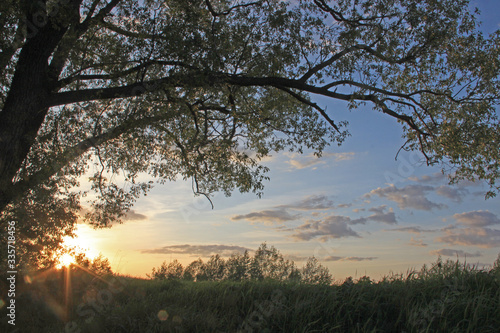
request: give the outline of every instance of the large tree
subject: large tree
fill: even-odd
[[[478,32],[476,19],[470,12],[467,0],[337,0],[333,1],[223,0],[5,0],[0,3],[0,209],[3,227],[9,218],[26,221],[25,227],[41,238],[44,231],[37,224],[53,225],[58,231],[54,235],[69,232],[80,206],[81,193],[73,192],[79,177],[90,172],[95,194],[89,220],[105,225],[119,216],[152,185],[137,181],[139,175],[147,173],[157,180],[192,179],[194,193],[208,195],[216,191],[262,191],[267,169],[259,161],[273,151],[309,148],[319,154],[331,142],[341,143],[348,134],[345,123],[313,101],[316,94],[343,101],[350,109],[365,104],[399,122],[404,130],[405,149],[419,150],[428,164],[442,163],[452,180],[486,180],[490,185],[489,197],[500,189],[496,182],[500,175],[500,131],[496,108],[499,101],[500,33],[487,37]]]

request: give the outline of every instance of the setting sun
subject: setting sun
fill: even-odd
[[[75,258],[71,255],[67,253],[65,253],[58,258],[58,263],[56,266],[56,268],[60,269],[64,267],[69,267],[70,265],[75,263]]]
[[[78,226],[75,232],[75,237],[66,236],[64,237],[63,246],[68,249],[72,249],[76,251],[76,253],[83,253],[87,258],[91,259],[95,258],[99,253],[95,250],[96,246],[95,242],[92,238],[92,236],[88,235],[90,227],[86,225],[78,225]]]

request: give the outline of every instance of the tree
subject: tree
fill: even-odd
[[[204,264],[202,259],[198,257],[198,259],[190,263],[185,269],[183,275],[184,279],[192,281],[203,281],[207,280],[207,277],[204,271],[205,264]]]
[[[251,279],[258,280],[268,279],[282,281],[293,279],[296,279],[297,275],[297,269],[294,262],[285,259],[279,250],[272,246],[269,248],[266,243],[262,243],[256,251],[254,256],[251,262],[249,271]]]
[[[302,282],[310,284],[316,284],[329,285],[333,282],[333,278],[331,274],[327,268],[320,263],[319,263],[318,259],[313,256],[309,258],[301,272]]]
[[[151,275],[147,274],[148,277],[152,279],[169,280],[180,280],[183,276],[184,269],[181,263],[179,263],[177,259],[167,264],[165,260],[159,268],[153,268]]]
[[[230,256],[227,260],[225,265],[226,267],[226,271],[227,279],[233,281],[238,281],[247,280],[250,278],[249,271],[252,259],[250,258],[248,250],[245,250],[244,255],[238,254],[234,254]]]
[[[453,182],[463,179],[488,181],[491,187],[486,196],[494,196],[500,190],[496,182],[500,174],[500,128],[495,108],[499,103],[500,32],[486,38],[476,30],[477,23],[465,0],[335,0],[292,1],[266,0],[4,0],[0,5],[0,111],[0,208],[3,230],[9,218],[24,222],[15,216],[19,205],[51,206],[42,210],[49,218],[68,221],[67,233],[79,214],[81,193],[75,191],[80,175],[92,173],[92,208],[85,218],[93,223],[105,226],[122,216],[139,196],[152,186],[151,182],[138,182],[138,175],[146,173],[161,182],[180,178],[192,180],[194,194],[208,196],[217,190],[229,195],[233,190],[262,192],[267,168],[260,164],[261,159],[274,151],[312,149],[318,156],[330,143],[341,143],[348,134],[345,121],[336,119],[311,98],[315,94],[342,101],[351,109],[366,104],[401,123],[406,141],[404,149],[419,150],[428,164],[441,163]]]
[[[75,260],[78,267],[76,268],[83,268],[90,271],[95,274],[102,275],[109,275],[113,274],[109,260],[101,254],[96,257],[92,259],[87,258],[87,256],[83,253],[79,253],[75,255]]]
[[[226,267],[225,260],[218,254],[216,254],[211,256],[209,260],[203,265],[202,274],[207,280],[212,281],[221,281],[225,279],[226,275]]]

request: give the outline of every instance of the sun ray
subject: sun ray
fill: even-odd
[[[57,259],[58,263],[56,266],[56,268],[60,269],[64,267],[68,267],[75,263],[75,259],[72,255],[68,253],[64,253],[58,258]]]

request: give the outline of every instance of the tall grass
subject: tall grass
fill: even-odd
[[[120,276],[89,279],[84,272],[74,272],[72,300],[66,319],[54,304],[62,304],[65,297],[60,285],[62,277],[58,276],[38,282],[34,280],[17,299],[19,332],[246,332],[500,332],[500,270],[498,266],[489,270],[482,270],[452,261],[439,261],[418,271],[388,276],[376,282],[365,276],[357,280],[350,279],[330,285],[319,285],[271,280],[255,281],[224,281],[146,280]],[[0,330],[8,332],[9,327],[3,319]]]

